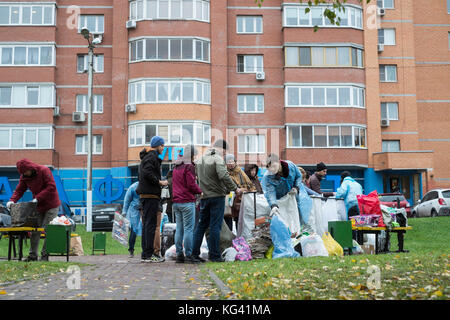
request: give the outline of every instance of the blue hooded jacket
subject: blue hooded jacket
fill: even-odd
[[[347,176],[349,177],[345,177],[341,185],[337,190],[336,194],[336,198],[343,198],[344,200],[347,212],[351,207],[359,205],[358,204],[357,197],[355,196],[363,194],[363,191],[362,186],[351,177]]]
[[[297,187],[299,192],[296,196],[297,204],[301,217],[304,223],[308,223],[309,217],[312,207],[312,200],[309,196],[302,181],[302,175],[299,169],[293,162],[287,160],[285,161],[281,161],[282,164],[284,162],[288,164],[289,173],[286,178],[276,174],[274,175],[267,170],[262,179],[262,189],[270,207],[278,202],[276,201],[286,195],[293,187]]]
[[[124,198],[124,204],[122,214],[126,214],[126,218],[130,221],[131,228],[137,236],[141,236],[142,230],[142,223],[140,215],[140,201],[139,196],[136,192],[137,187],[139,182],[134,182],[128,189]]]

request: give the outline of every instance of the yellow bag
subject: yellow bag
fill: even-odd
[[[327,250],[330,256],[334,255],[337,256],[343,256],[343,249],[341,245],[336,241],[333,238],[329,232],[325,232],[322,237],[322,239]]]

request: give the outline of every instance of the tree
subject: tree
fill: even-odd
[[[331,24],[339,26],[340,24],[340,17],[337,17],[337,12],[345,12],[345,8],[344,6],[347,0],[299,0],[300,4],[304,2],[308,4],[308,8],[305,8],[305,13],[310,12],[312,6],[316,6],[320,4],[328,4],[333,7],[328,7],[324,10],[323,15],[328,18]],[[264,1],[264,0],[254,0],[260,8]],[[371,0],[361,0],[357,0],[361,3],[364,1],[366,1],[366,3],[370,3]],[[314,26],[315,30],[316,32],[319,26]]]

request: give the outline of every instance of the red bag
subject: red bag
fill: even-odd
[[[357,195],[358,204],[360,213],[360,215],[366,215],[368,214],[379,215],[383,214],[381,212],[380,203],[377,191],[376,190],[369,193],[371,194],[365,195]]]

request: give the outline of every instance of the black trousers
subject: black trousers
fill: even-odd
[[[349,207],[348,214],[348,219],[351,220],[351,217],[354,216],[359,215],[359,211],[358,206],[354,206],[350,208]],[[355,240],[357,240],[357,231],[352,231],[352,238]]]
[[[141,240],[142,244],[142,251],[141,258],[146,259],[151,258],[154,252],[154,241],[157,222],[157,213],[159,209],[159,205],[160,201],[159,199],[146,198],[144,199],[140,199],[142,207],[143,212],[142,219],[143,226],[142,227],[142,236]]]

